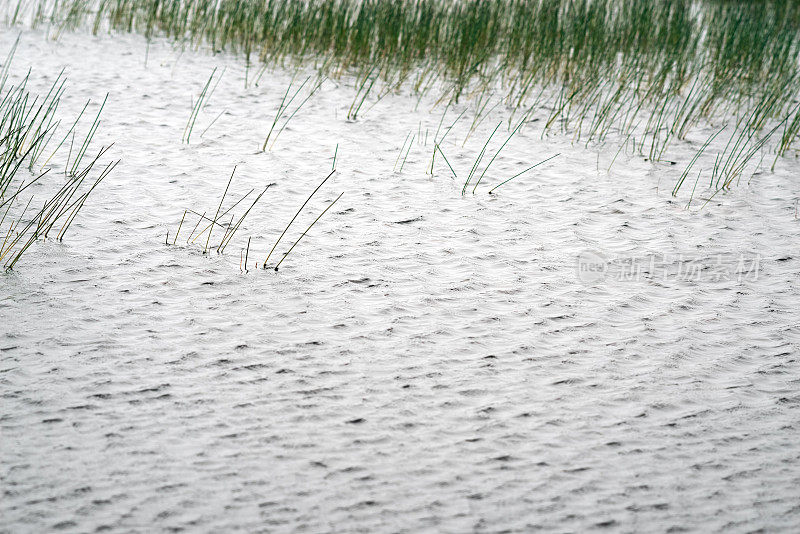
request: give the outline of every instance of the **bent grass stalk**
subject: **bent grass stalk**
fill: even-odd
[[[189,243],[197,228],[202,221],[205,217],[206,212],[203,212],[192,231],[190,232],[189,236],[186,241],[187,245]]]
[[[320,188],[331,178],[336,171],[332,170],[312,192],[298,210],[294,216],[287,225],[273,246],[263,264],[263,268],[267,269],[267,263],[275,249],[292,224],[299,215],[303,209]]]
[[[475,184],[472,193],[474,194],[478,186],[491,165],[496,158],[511,139],[519,130],[520,127],[521,129],[522,121],[519,126],[515,129],[510,134],[505,141],[496,152],[484,169]]]
[[[78,152],[70,170],[70,174],[74,175],[78,168],[100,124],[100,117],[110,94],[107,93],[89,130]]]
[[[83,207],[91,192],[114,170],[121,160],[117,160],[109,164],[99,177],[87,192],[83,194],[79,200],[79,204],[75,207],[70,217],[62,228],[57,237],[58,241],[63,241],[63,237],[75,219],[79,211]]]
[[[441,145],[455,126],[455,125],[467,111],[466,107],[456,118],[450,126],[446,128],[446,130],[442,138],[437,141],[438,133],[438,128],[433,140],[434,144],[434,148],[431,159],[430,170],[430,174],[433,174],[433,170],[434,164],[437,145]],[[440,154],[441,152],[441,148],[439,148]],[[444,118],[443,114],[442,121]]]
[[[305,79],[305,80],[295,92],[289,101],[287,103],[286,99],[294,83],[295,77],[293,76],[282,98],[277,111],[267,135],[262,146],[262,152],[266,151],[269,140],[280,118],[305,85],[310,80],[310,76]]]
[[[203,137],[207,132],[216,122],[227,110],[228,109],[223,109],[209,124],[203,131],[200,135],[201,139]]]
[[[409,138],[411,136],[411,132],[409,132],[404,140],[403,144],[402,144],[397,156],[393,169],[393,171],[397,171],[397,166],[399,162]]]
[[[434,134],[433,138],[434,148],[432,152],[432,155],[429,174],[433,174],[433,161],[435,157],[436,149],[436,145],[440,130],[442,125],[450,106],[449,101],[438,123],[437,128]]]
[[[268,184],[264,189],[255,199],[251,205],[238,220],[236,224],[230,227],[230,231],[226,233],[218,248],[218,252],[223,253],[225,249],[232,239],[242,224],[245,218],[256,205],[272,184]]]
[[[332,206],[343,196],[344,192],[343,192],[333,201],[332,201],[308,227],[300,236],[289,249],[284,255],[274,268],[275,271],[278,271],[279,267],[292,251],[304,236],[306,236],[311,229]]]
[[[491,194],[498,188],[514,179],[543,164],[561,155],[561,153],[558,153],[546,159],[541,161],[534,165],[529,167],[521,172],[502,182],[491,189],[490,189],[488,193]]]
[[[275,135],[272,142],[270,146],[270,151],[274,145],[278,138],[280,134],[286,127],[291,120],[303,106],[321,87],[325,80],[324,78],[315,85],[309,93],[300,103],[297,107],[287,118],[281,127]]]
[[[174,237],[173,244],[174,245],[175,245],[183,223],[185,219],[188,210],[184,210],[182,218],[180,222],[177,230]]]
[[[216,67],[215,67],[205,84],[197,100],[194,104],[182,136],[182,142],[188,144],[190,143],[190,138],[196,121],[200,111],[206,99],[207,93],[210,99],[208,92],[217,69]]]
[[[224,225],[212,219],[206,218],[203,216],[203,218],[211,223],[198,233],[192,241],[194,242],[213,226],[215,225],[225,229]],[[222,213],[221,213],[217,219],[218,220],[225,216],[232,211],[235,207],[249,196],[255,189],[251,189],[230,207]],[[196,212],[192,210],[187,210],[191,213],[197,215],[201,215]]]
[[[672,196],[675,197],[695,163],[710,144],[725,128],[724,126],[709,137],[704,143],[694,156],[679,178],[672,191]]]
[[[437,149],[442,156],[445,161],[445,162],[452,173],[454,178],[457,180],[458,178],[456,173],[446,157],[438,143],[434,145],[436,151]]]
[[[503,122],[499,122],[485,143],[481,151],[475,161],[466,180],[462,189],[462,197],[466,192],[466,190],[476,172],[479,165],[483,158],[487,148],[491,140]]]
[[[408,148],[407,148],[405,156],[401,164],[399,171],[401,173],[408,157],[414,141],[416,138],[416,133],[415,133],[408,144]]]
[[[216,213],[213,220],[213,223],[216,224],[219,216],[219,214],[233,178],[236,170],[236,166],[234,166],[233,170],[230,177],[219,203]],[[209,231],[206,244],[203,251],[204,255],[207,252],[213,230],[213,224],[209,227]]]

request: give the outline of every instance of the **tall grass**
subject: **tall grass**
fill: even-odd
[[[292,112],[287,111],[291,105],[311,79],[309,75],[297,88],[287,101],[287,98],[293,88],[294,82],[294,77],[291,81],[279,104],[276,114],[262,146],[262,151],[266,151],[271,137],[273,142],[269,146],[270,149],[277,141],[278,137],[286,127],[291,120],[300,110],[320,89],[326,78],[322,76],[312,83],[310,88],[305,97],[296,106]],[[284,122],[277,130],[275,130],[281,118]]]
[[[334,169],[323,179],[311,193],[304,202],[287,225],[276,241],[263,263],[263,268],[267,270],[268,263],[270,258],[280,242],[282,240],[286,233],[311,199],[330,178],[335,174],[336,170]]]
[[[725,0],[303,0],[5,0],[5,19],[8,24],[48,25],[56,32],[83,27],[94,32],[137,32],[147,37],[164,35],[187,46],[229,50],[266,65],[314,63],[321,77],[354,76],[355,94],[346,118],[356,121],[368,99],[378,100],[390,91],[405,87],[421,96],[436,88],[445,106],[473,101],[474,117],[463,143],[499,105],[510,109],[509,131],[519,130],[533,109],[547,110],[541,134],[567,134],[580,144],[603,144],[610,138],[620,139],[637,154],[653,161],[664,159],[675,141],[685,139],[696,127],[734,125],[747,118],[750,149],[780,122],[782,128],[771,136],[773,145],[759,145],[779,157],[795,150],[800,136],[800,112],[795,102],[800,94],[800,3],[795,0],[762,0],[754,3]],[[279,133],[278,120],[290,121],[288,89],[262,147]],[[430,169],[443,145],[435,135]],[[522,116],[515,127],[512,122],[518,111]]]
[[[236,172],[236,167],[234,167],[212,218],[206,216],[207,210],[201,213],[192,209],[185,209],[173,238],[172,245],[176,244],[187,215],[196,216],[197,221],[186,239],[186,243],[194,243],[205,236],[205,242],[202,249],[204,255],[214,248],[217,253],[223,253],[242,225],[245,219],[264,195],[272,184],[267,185],[255,198],[251,204],[243,212],[238,218],[233,212],[237,206],[247,199],[256,189],[251,189],[223,211],[223,208]],[[212,243],[212,236],[215,230],[222,230],[223,233],[219,240]],[[169,246],[169,232],[165,243]],[[228,222],[224,221],[230,213],[230,218]]]
[[[6,0],[5,21],[11,25],[25,20],[34,25],[48,24],[60,31],[84,26],[94,32],[117,31],[166,36],[193,47],[204,45],[241,53],[247,59],[276,64],[292,61],[320,61],[326,77],[352,72],[356,77],[356,93],[347,115],[353,121],[381,78],[387,87],[380,95],[404,85],[422,95],[438,84],[449,102],[476,98],[476,122],[490,113],[493,94],[512,109],[529,109],[531,98],[544,96],[551,108],[545,131],[571,132],[575,141],[602,143],[610,133],[635,134],[642,155],[659,160],[673,140],[684,138],[696,124],[723,116],[742,117],[766,101],[755,125],[759,131],[772,119],[781,120],[789,111],[800,87],[800,4],[794,0],[739,2],[719,0],[484,0],[480,1],[412,0]],[[786,153],[796,141],[800,122],[789,122],[779,143],[779,153]]]
[[[95,119],[73,156],[74,130],[88,104],[71,126],[45,164],[39,165],[40,158],[57,132],[61,122],[57,117],[57,110],[64,91],[65,80],[61,72],[43,98],[26,89],[32,72],[14,84],[9,83],[9,67],[16,45],[3,63],[0,77],[0,264],[7,270],[13,269],[33,244],[52,235],[57,240],[62,240],[84,206],[89,196],[114,169],[119,161],[109,163],[104,166],[99,162],[111,147],[101,147],[95,156],[87,158],[91,144],[100,122],[101,105]],[[61,181],[57,178],[59,174],[49,162],[71,134],[73,138]]]
[[[196,101],[194,101],[190,115],[182,135],[182,143],[190,144],[191,135],[200,112],[211,97],[224,72],[221,73],[212,89],[211,85],[214,79],[217,69],[214,68],[202,89]]]

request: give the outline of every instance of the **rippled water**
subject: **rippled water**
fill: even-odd
[[[795,531],[800,523],[800,362],[797,160],[785,160],[696,211],[668,194],[683,166],[656,165],[623,155],[607,173],[613,153],[573,146],[565,136],[543,138],[535,122],[512,141],[484,179],[492,185],[557,152],[562,156],[488,196],[488,186],[465,196],[440,161],[433,177],[425,173],[442,107],[401,94],[388,95],[353,123],[344,120],[355,93],[352,82],[329,82],[302,108],[268,154],[258,150],[293,73],[266,72],[258,86],[244,87],[244,64],[232,57],[174,49],[160,41],[147,48],[142,38],[65,35],[56,43],[31,30],[23,34],[11,73],[18,77],[33,65],[32,89],[44,91],[64,65],[70,80],[61,111],[73,118],[90,96],[96,102],[110,92],[96,144],[117,141],[111,153],[123,162],[89,200],[65,243],[38,243],[12,273],[0,275],[0,460],[0,530],[5,532],[186,531],[230,532],[437,531],[441,532],[618,531]],[[164,245],[186,208],[214,211],[234,164],[236,195],[274,182],[224,255],[203,254],[198,244]],[[279,270],[239,272],[240,252],[251,236],[251,261],[262,261],[291,216],[329,170],[337,143],[337,173],[315,198],[279,247],[282,254],[326,203],[344,193]],[[487,119],[464,144],[469,113],[443,148],[462,178],[504,110]],[[203,113],[190,146],[179,142],[193,102],[214,67],[227,67]],[[419,130],[403,171],[392,171],[404,138]],[[708,133],[699,131],[697,141],[676,147],[675,158],[684,165]],[[603,272],[577,270],[579,257],[606,268]],[[8,51],[16,36],[5,32],[0,43]],[[687,275],[685,265],[701,266],[700,277]],[[719,276],[709,275],[719,264],[730,267]],[[645,271],[628,277],[631,265]]]

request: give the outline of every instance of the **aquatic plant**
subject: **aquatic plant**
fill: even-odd
[[[392,171],[397,171],[401,173],[403,168],[405,164],[417,134],[412,132],[409,132],[404,140],[404,141],[399,152]],[[402,162],[398,171],[397,166],[400,161],[401,156],[403,156],[403,152],[405,152]]]
[[[8,85],[10,64],[16,49],[16,43],[2,65],[0,76],[0,211],[0,262],[7,271],[13,268],[34,243],[49,236],[51,231],[55,230],[55,239],[62,240],[84,206],[89,196],[116,167],[119,161],[109,162],[94,179],[92,173],[111,146],[102,147],[88,163],[82,166],[84,159],[99,125],[103,104],[72,159],[72,143],[64,167],[65,180],[60,186],[55,180],[54,166],[48,164],[69,135],[74,136],[75,127],[89,104],[85,106],[53,153],[42,166],[38,165],[39,159],[56,133],[61,121],[55,117],[64,90],[65,79],[60,72],[43,98],[26,90],[31,71],[14,85]],[[27,196],[30,190],[44,197],[39,210],[39,202],[34,203],[35,195]]]
[[[280,266],[286,258],[300,241],[304,236],[306,236],[311,229],[332,206],[343,196],[344,192],[341,192],[336,199],[334,199],[306,229],[297,239],[283,256],[279,262],[275,265],[274,270],[278,271]]]
[[[349,76],[354,80],[355,94],[346,119],[357,120],[370,99],[376,102],[390,92],[405,86],[420,97],[436,89],[445,108],[471,100],[471,121],[463,145],[498,106],[509,108],[508,131],[519,130],[534,110],[546,111],[540,135],[562,134],[586,145],[601,145],[612,137],[624,143],[624,149],[653,161],[665,160],[674,141],[685,139],[696,127],[731,125],[748,116],[755,135],[744,137],[751,144],[791,114],[773,138],[776,158],[791,152],[800,136],[800,113],[796,101],[800,92],[800,3],[790,0],[747,2],[672,0],[486,0],[468,3],[445,0],[273,0],[258,2],[244,0],[11,0],[6,3],[6,23],[49,24],[56,32],[84,27],[94,32],[138,32],[146,37],[165,36],[190,47],[206,47],[243,54],[249,70],[251,58],[262,62],[255,84],[269,66],[314,66],[319,78]],[[261,149],[281,131],[303,104],[290,113],[288,106],[301,90],[289,85]],[[432,149],[430,171],[443,145],[439,125]],[[465,185],[481,183],[472,171]]]
[[[486,150],[493,137],[499,128],[502,123],[498,123],[498,124],[487,139],[477,157],[471,168],[467,178],[463,186],[461,192],[463,196],[466,192],[467,188],[476,172],[486,152]]]
[[[543,164],[561,155],[558,153],[545,159],[529,167],[507,179],[497,185],[488,191],[488,194],[492,194],[495,190],[516,178]]]
[[[642,106],[659,110],[650,120],[656,146],[665,142],[666,133],[658,128],[669,117],[675,127],[668,137],[680,136],[700,118],[729,105],[738,110],[757,94],[777,94],[776,111],[790,102],[796,92],[797,54],[800,43],[800,6],[792,0],[767,0],[759,3],[676,0],[645,2],[637,0],[569,0],[452,2],[445,0],[327,0],[253,2],[240,0],[26,0],[8,3],[6,21],[12,25],[27,17],[33,24],[49,23],[61,29],[85,24],[93,31],[136,31],[146,36],[163,35],[197,47],[204,43],[215,49],[228,49],[265,62],[278,63],[288,59],[324,58],[322,69],[330,76],[355,70],[357,92],[347,116],[353,120],[379,77],[395,88],[410,79],[413,90],[424,93],[438,80],[446,80],[448,99],[456,102],[468,92],[478,92],[476,122],[491,109],[490,102],[497,86],[508,88],[501,100],[520,109],[536,87],[548,86],[559,91],[558,103],[549,121],[551,128],[560,117],[572,124],[589,124],[589,138],[598,138]]]
[[[734,182],[738,183],[754,159],[762,150],[767,143],[780,129],[784,127],[784,134],[796,118],[791,111],[785,118],[767,132],[761,134],[757,123],[758,115],[760,110],[757,106],[748,116],[740,117],[732,131],[730,136],[722,151],[717,152],[711,171],[708,187],[714,190],[712,197],[721,191],[730,189]],[[672,191],[672,196],[676,196],[689,173],[714,139],[725,130],[725,125],[706,140],[693,157],[678,179]],[[777,146],[776,153],[780,154],[781,146]],[[692,192],[693,198],[697,183]],[[756,170],[752,169],[751,176]],[[702,172],[701,168],[698,178]]]
[[[439,152],[442,156],[446,164],[450,170],[453,175],[453,178],[457,180],[458,179],[457,174],[442,150],[439,144],[437,142],[435,145],[435,150],[438,150]]]
[[[224,73],[224,69],[220,74],[215,85],[211,89],[211,85],[218,68],[214,68],[196,100],[194,100],[191,112],[188,120],[183,132],[182,139],[182,143],[190,144],[190,138],[199,114],[201,110],[207,103],[220,81]],[[209,126],[218,120],[215,118]],[[207,127],[203,134],[207,131]]]
[[[263,268],[267,269],[268,262],[274,251],[290,227],[294,222],[311,199],[330,178],[335,174],[336,170],[334,169],[323,179],[311,193],[300,207],[276,241],[263,263]]]
[[[280,103],[274,119],[262,146],[262,151],[266,151],[268,143],[280,119],[284,117],[290,105],[306,85],[311,79],[310,75],[299,86],[288,101],[286,99],[294,84],[294,77],[291,81]],[[272,144],[269,145],[271,150],[280,134],[286,127],[291,120],[309,99],[315,95],[325,81],[325,77],[320,77],[312,86],[309,92],[293,111],[287,115],[282,126],[278,130],[275,134]]]
[[[476,191],[478,186],[487,172],[491,165],[503,149],[519,130],[525,121],[521,121],[519,125],[512,131],[503,143],[498,149],[493,156],[489,162],[485,167],[475,184],[472,191],[473,195]]]
[[[201,213],[192,209],[185,209],[173,239],[172,244],[176,243],[187,214],[197,216],[198,220],[187,237],[186,244],[193,243],[205,235],[206,239],[203,249],[203,255],[215,248],[218,253],[223,253],[243,223],[245,219],[267,191],[274,184],[268,184],[255,198],[248,208],[237,218],[231,212],[254,192],[253,188],[243,195],[226,209],[222,210],[236,171],[235,165],[218,203],[213,218],[206,217],[207,210]],[[224,231],[222,237],[213,246],[211,240],[215,227]],[[222,219],[231,213],[229,222],[223,224]],[[205,222],[209,223],[197,232],[200,225]],[[167,233],[166,244],[169,245],[169,233]]]

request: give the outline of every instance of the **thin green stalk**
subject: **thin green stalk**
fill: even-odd
[[[560,155],[558,152],[557,154],[539,162],[536,164],[524,170],[499,184],[491,189],[488,193],[493,195],[493,191],[505,184],[518,177],[522,175],[544,163],[551,160]]]
[[[306,205],[316,193],[328,180],[337,171],[333,170],[320,183],[307,198],[287,225],[273,246],[263,264],[263,268],[266,270],[269,259],[277,246],[287,231]]]
[[[344,192],[341,192],[339,196],[326,207],[323,211],[308,227],[299,237],[276,265],[273,269],[277,272],[279,267],[292,251],[295,247],[300,241],[311,229],[330,208],[343,196]]]

